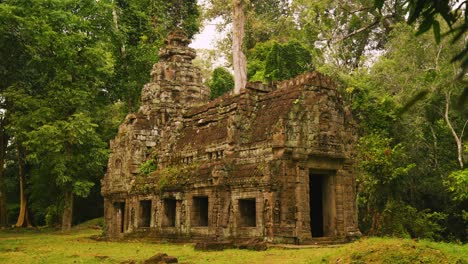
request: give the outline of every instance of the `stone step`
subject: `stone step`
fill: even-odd
[[[301,240],[301,245],[330,245],[343,244],[348,242],[348,240],[344,238],[336,237],[316,237],[318,238],[313,238],[302,241]]]

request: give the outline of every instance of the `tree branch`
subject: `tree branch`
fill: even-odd
[[[468,123],[468,120],[466,120],[463,127],[461,132],[460,139],[463,140],[464,132],[466,127]]]
[[[464,168],[463,157],[463,147],[461,141],[451,123],[449,118],[450,98],[450,92],[446,92],[446,105],[445,109],[444,118],[456,142],[457,146],[458,161],[461,168],[462,169]]]
[[[380,19],[376,19],[374,22],[366,26],[356,30],[341,38],[337,40],[337,42],[342,41],[348,38],[360,33],[369,29],[377,25],[380,21]]]

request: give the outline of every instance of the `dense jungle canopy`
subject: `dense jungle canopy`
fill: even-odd
[[[306,71],[317,70],[335,78],[346,104],[359,124],[359,143],[356,160],[360,230],[365,234],[395,236],[466,242],[468,221],[468,109],[467,74],[468,62],[467,9],[468,1],[378,0],[205,0],[201,5],[194,0],[0,0],[0,226],[61,226],[66,230],[73,224],[102,215],[102,199],[100,195],[100,180],[106,171],[109,145],[125,115],[138,109],[141,88],[148,80],[152,65],[158,61],[158,51],[168,33],[176,27],[181,28],[192,38],[204,25],[217,19],[219,32],[224,34],[212,52],[200,51],[196,63],[201,67],[213,99],[234,88],[234,79],[230,71],[234,62],[231,46],[235,37],[231,32],[234,2],[241,2],[245,34],[241,48],[246,57],[246,76],[249,81],[269,82],[288,79]],[[225,67],[213,68],[213,60],[222,56],[228,58]]]

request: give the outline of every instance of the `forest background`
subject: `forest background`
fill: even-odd
[[[360,230],[367,235],[382,235],[466,242],[468,225],[468,170],[465,163],[468,159],[467,128],[468,124],[467,89],[467,1],[377,0],[243,0],[245,16],[245,38],[243,48],[247,58],[247,76],[250,81],[272,82],[287,79],[306,71],[318,70],[334,78],[348,107],[359,124],[359,143],[356,160]],[[106,170],[109,145],[125,115],[138,109],[141,89],[148,80],[151,66],[158,61],[158,51],[168,33],[176,26],[183,28],[191,38],[199,31],[201,25],[217,19],[220,32],[230,32],[232,20],[232,0],[206,0],[201,7],[194,1],[164,0],[0,0],[0,226],[61,226],[65,231],[73,224],[101,216],[104,211],[99,182]],[[232,33],[226,33],[213,51],[201,50],[195,62],[202,70],[206,84],[210,87],[212,99],[228,91],[235,85],[230,69],[232,65]],[[227,58],[226,67],[213,68],[214,62],[222,55]]]

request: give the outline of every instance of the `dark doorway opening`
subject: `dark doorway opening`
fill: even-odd
[[[192,211],[192,225],[195,226],[208,226],[208,197],[204,196],[206,197],[195,197],[193,198]]]
[[[309,174],[309,193],[310,215],[310,226],[312,237],[324,237],[323,208],[323,195],[324,197],[323,184],[325,175],[321,174]]]
[[[116,211],[116,220],[119,232],[119,233],[123,233],[125,230],[125,202],[117,202],[113,204]]]
[[[252,199],[240,199],[238,200],[239,204],[239,226],[242,227],[256,227],[256,202],[254,198],[250,198]]]
[[[152,204],[151,200],[143,200],[141,201],[140,202],[140,216],[139,227],[150,227],[151,219],[151,210]]]
[[[163,226],[170,227],[174,227],[176,222],[176,200],[174,199],[164,199],[164,213]]]

